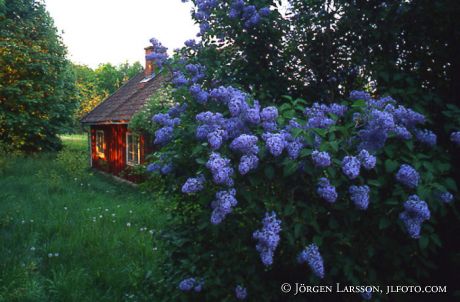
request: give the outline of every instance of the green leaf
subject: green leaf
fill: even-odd
[[[390,220],[386,217],[382,217],[379,221],[379,229],[381,230],[385,229],[391,224]]]
[[[362,108],[366,106],[366,101],[361,99],[359,100],[354,101],[352,105],[351,106],[351,107],[356,108]]]
[[[429,238],[425,236],[422,236],[419,240],[419,245],[420,249],[425,250],[429,243]]]
[[[286,177],[291,175],[296,172],[299,166],[300,165],[296,162],[292,161],[288,161],[286,165],[284,166],[283,171],[283,176]]]
[[[264,170],[264,173],[267,178],[271,180],[274,179],[275,173],[274,169],[272,165],[267,165]]]
[[[385,162],[385,168],[388,173],[392,173],[393,172],[397,169],[399,165],[398,162],[394,161],[390,159],[387,159]]]

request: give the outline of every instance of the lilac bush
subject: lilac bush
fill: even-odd
[[[172,82],[175,99],[185,105],[171,113],[156,114],[153,119],[156,131],[154,141],[168,159],[150,164],[148,170],[161,171],[163,166],[168,164],[167,180],[172,194],[179,192],[180,200],[173,213],[181,219],[172,239],[177,237],[178,271],[170,274],[176,281],[188,275],[206,275],[206,287],[200,294],[223,298],[233,294],[238,299],[250,299],[247,292],[267,297],[280,294],[269,289],[279,280],[276,275],[287,271],[305,273],[294,259],[299,250],[298,261],[311,267],[310,282],[321,279],[331,282],[339,280],[350,281],[355,274],[367,282],[367,270],[374,270],[384,258],[395,273],[390,276],[374,271],[375,276],[389,280],[405,273],[404,269],[418,262],[405,256],[414,252],[413,239],[420,239],[420,246],[428,253],[436,251],[438,238],[432,227],[436,222],[431,217],[440,215],[455,201],[457,189],[455,182],[447,177],[449,170],[447,155],[440,151],[436,135],[428,130],[429,126],[424,115],[404,106],[392,97],[376,97],[365,91],[352,91],[349,97],[337,103],[306,102],[300,99],[290,99],[278,106],[263,103],[240,87],[226,85],[207,74],[208,70],[195,62],[176,65],[176,76]],[[210,22],[220,1],[197,1],[195,13],[202,23]],[[245,22],[257,13],[262,17],[261,8],[245,10],[245,1],[235,1],[234,17]],[[238,285],[234,291],[220,288],[223,279],[226,284],[246,284],[247,288]],[[196,284],[189,281],[179,288],[192,288]],[[391,259],[401,259],[403,267]],[[195,48],[197,43],[187,42]],[[396,247],[388,250],[387,244]],[[213,281],[218,289],[212,289]]]

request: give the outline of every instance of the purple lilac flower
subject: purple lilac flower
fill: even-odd
[[[277,130],[277,123],[275,122],[262,122],[262,126],[264,130],[264,131],[268,132],[272,132]]]
[[[256,125],[260,123],[260,118],[261,120],[260,113],[260,106],[258,101],[254,101],[254,106],[245,110],[244,115],[245,121],[251,124]]]
[[[301,142],[299,138],[296,139],[288,143],[287,144],[286,149],[289,157],[294,160],[298,158],[303,147],[303,143]]]
[[[146,54],[146,59],[149,60],[155,60],[155,62],[160,69],[166,60],[167,60],[168,56],[167,52],[167,48],[162,45],[160,41],[154,38],[151,38],[150,41],[153,47],[153,52],[147,55]]]
[[[306,127],[309,128],[328,128],[336,123],[335,122],[335,121],[325,116],[316,116],[308,119]]]
[[[213,178],[214,183],[221,185],[233,186],[233,179],[231,178],[234,173],[233,169],[230,165],[230,159],[224,158],[218,153],[213,152],[210,157],[207,163],[206,162],[206,167],[212,172]]]
[[[328,179],[323,177],[319,179],[317,188],[317,192],[319,196],[327,202],[330,203],[334,203],[336,200],[338,196],[335,187],[331,185]]]
[[[452,132],[450,136],[450,140],[456,144],[458,146],[460,146],[460,131],[456,131],[458,132]]]
[[[299,263],[307,263],[309,267],[310,267],[314,274],[316,276],[321,279],[323,279],[325,274],[324,267],[324,263],[318,247],[315,243],[313,243],[309,245],[298,255],[297,259]]]
[[[239,285],[237,285],[235,289],[235,295],[238,300],[245,300],[247,297],[247,289]]]
[[[408,140],[412,138],[412,134],[410,133],[406,127],[402,126],[396,126],[394,130],[396,136],[401,139]]]
[[[196,115],[196,120],[201,123],[205,124],[209,124],[211,125],[216,124],[220,124],[222,123],[224,119],[222,114],[220,113],[215,113],[208,111],[206,112],[202,112]]]
[[[359,152],[358,157],[362,166],[367,170],[370,170],[374,168],[376,164],[376,157],[370,154],[369,153],[367,150],[364,149]]]
[[[325,152],[326,151],[321,152],[317,150],[314,150],[311,155],[312,157],[313,162],[316,167],[318,167],[322,168],[327,167],[331,165],[331,159],[329,153]]]
[[[202,90],[201,86],[198,84],[193,84],[189,89],[190,92],[195,99],[199,104],[204,104],[207,102],[209,94],[206,91]]]
[[[453,196],[450,192],[446,191],[447,192],[442,192],[439,196],[440,200],[445,203],[449,203],[452,202],[453,198]]]
[[[226,133],[224,130],[218,129],[214,131],[208,134],[207,133],[207,138],[209,145],[210,145],[212,150],[216,150],[220,148],[222,144],[226,137]]]
[[[184,292],[189,291],[194,287],[195,283],[195,278],[189,278],[182,280],[179,284],[179,289]]]
[[[263,108],[260,114],[261,118],[264,122],[274,122],[278,117],[278,112],[277,108],[273,106],[271,106]]]
[[[282,134],[278,133],[264,133],[262,137],[265,140],[266,146],[268,150],[274,157],[280,156],[287,144]]]
[[[205,68],[203,65],[199,64],[187,64],[185,67],[186,70],[191,77],[190,80],[192,83],[196,83],[201,80],[205,76],[204,72]]]
[[[365,291],[360,294],[363,299],[367,301],[370,300],[371,300],[372,296],[372,291],[368,290]]]
[[[194,288],[194,291],[197,292],[201,292],[204,284],[204,280],[200,280],[199,282],[196,282],[196,284]]]
[[[257,154],[259,150],[259,149],[257,145],[258,140],[257,136],[245,134],[242,134],[236,138],[231,142],[230,147],[231,150],[238,151],[244,154]]]
[[[281,220],[278,220],[275,212],[270,213],[272,214],[266,213],[263,222],[263,226],[261,230],[256,230],[253,234],[253,238],[257,240],[256,250],[260,253],[261,260],[265,266],[269,266],[273,264],[273,259],[274,253],[279,242],[280,238],[279,234],[281,230]]]
[[[163,126],[171,126],[173,127],[180,124],[180,119],[178,118],[171,118],[171,116],[169,114],[165,113],[157,113],[159,114],[155,114],[152,118],[152,121]]]
[[[220,191],[216,193],[215,198],[216,198],[211,204],[213,211],[211,217],[211,223],[215,225],[220,223],[224,220],[226,216],[232,212],[232,208],[237,205],[237,201],[235,197],[236,193],[236,189],[230,189],[226,191]]]
[[[352,185],[354,186],[350,186],[349,190],[350,198],[358,209],[362,210],[366,210],[368,208],[369,200],[369,194],[370,190],[368,186],[366,185],[360,186],[356,186]]]
[[[172,172],[173,170],[173,165],[172,163],[168,163],[164,165],[163,165],[160,170],[160,172],[162,175],[166,175]]]
[[[403,106],[400,105],[394,110],[393,115],[396,122],[409,129],[410,129],[414,128],[417,124],[421,124],[425,123],[425,117],[421,114],[416,112],[411,109],[408,109]]]
[[[185,112],[188,106],[187,103],[181,103],[183,104],[177,103],[176,103],[168,110],[167,114],[172,118],[178,117],[183,113]]]
[[[399,218],[403,223],[410,237],[416,239],[420,237],[421,225],[423,222],[429,219],[431,215],[428,206],[425,201],[421,200],[417,195],[411,195],[408,200],[404,204],[404,211],[400,213]]]
[[[161,167],[162,166],[158,163],[153,163],[149,164],[146,168],[147,172],[153,173],[154,172],[160,171]]]
[[[367,92],[363,91],[359,91],[355,90],[350,92],[349,98],[352,100],[363,100],[367,101],[371,100],[371,95]]]
[[[174,128],[170,126],[166,126],[159,129],[155,132],[155,135],[154,144],[160,145],[164,145],[168,143],[172,140]]]
[[[173,75],[172,84],[176,87],[180,87],[188,84],[188,80],[185,78],[184,74],[179,71],[177,71],[173,73]]]
[[[192,49],[197,47],[197,41],[196,43],[195,39],[191,39],[187,40],[184,42],[185,46],[190,47],[188,48],[192,48]]]
[[[350,179],[354,179],[359,176],[361,164],[357,157],[351,156],[345,156],[342,162],[342,170],[345,175]]]
[[[198,192],[204,189],[205,177],[202,175],[199,176],[194,178],[188,178],[187,180],[182,187],[182,192],[187,194],[194,193]]]
[[[329,113],[335,114],[336,115],[340,117],[344,115],[348,109],[347,106],[339,104],[334,103],[329,106]]]
[[[361,140],[359,147],[359,149],[365,149],[373,151],[379,149],[383,147],[388,137],[388,133],[394,130],[395,126],[395,122],[392,114],[382,111],[374,109],[370,112],[366,126],[363,130],[360,130],[358,134]]]
[[[241,175],[244,175],[253,170],[257,168],[259,161],[258,157],[255,155],[249,154],[251,155],[244,155],[241,157],[238,169]]]
[[[228,118],[223,121],[222,126],[225,130],[227,133],[229,139],[234,138],[238,136],[242,133],[246,131],[246,128],[243,122],[238,118]]]
[[[419,130],[420,129],[415,129],[414,131],[416,139],[422,143],[431,147],[436,145],[437,137],[433,132],[427,129]]]
[[[270,13],[270,8],[266,7],[264,7],[259,10],[259,15],[263,17],[268,16]]]
[[[396,175],[396,177],[397,181],[401,183],[407,187],[412,189],[417,187],[419,182],[420,177],[418,172],[411,166],[406,164],[402,164],[400,168]]]

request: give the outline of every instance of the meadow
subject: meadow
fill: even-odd
[[[163,254],[153,237],[161,227],[165,219],[159,210],[165,201],[161,196],[116,181],[89,169],[88,165],[86,136],[63,136],[64,149],[58,153],[42,154],[31,156],[3,156],[0,167],[0,301],[153,301],[157,262],[162,260]]]

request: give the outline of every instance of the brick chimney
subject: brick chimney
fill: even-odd
[[[153,46],[149,46],[143,49],[145,49],[145,54],[146,58],[145,61],[145,65],[144,74],[146,78],[151,76],[155,71],[155,67],[154,60],[148,59],[147,60],[147,55],[148,55],[153,52],[154,48]]]

